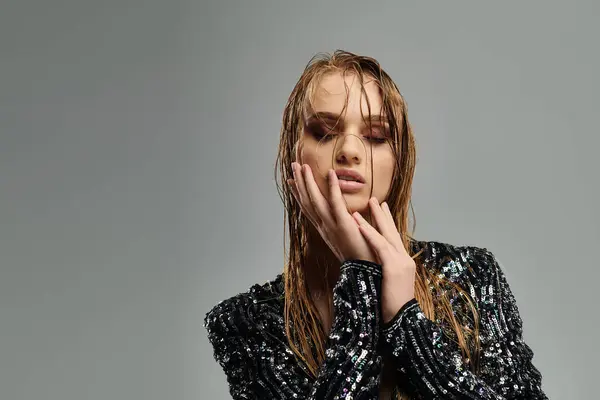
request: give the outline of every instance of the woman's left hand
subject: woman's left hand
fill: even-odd
[[[405,249],[400,235],[388,206],[385,202],[380,206],[376,198],[370,198],[369,203],[374,226],[370,224],[357,212],[352,214],[358,224],[361,232],[379,259],[382,265],[382,315],[385,323],[389,322],[406,303],[414,298],[414,288],[416,268],[415,262]]]

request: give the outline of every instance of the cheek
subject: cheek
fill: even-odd
[[[299,152],[299,157],[298,161],[309,166],[310,167],[317,184],[322,193],[327,193],[328,189],[326,176],[328,170],[331,166],[331,151],[322,145],[318,147],[312,143],[306,143],[301,148]]]
[[[386,195],[388,191],[391,186],[395,165],[395,160],[392,153],[383,155],[373,164],[375,181],[374,182],[374,190],[376,193],[378,198]]]
[[[310,166],[315,176],[320,175],[324,177],[327,173],[328,168],[331,168],[332,162],[332,149],[327,145],[306,142],[299,151],[300,156],[299,161]]]

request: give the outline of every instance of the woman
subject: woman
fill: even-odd
[[[337,50],[333,55],[316,57],[309,63],[290,96],[284,112],[277,165],[279,174],[287,181],[280,189],[286,210],[289,245],[284,272],[268,283],[254,285],[246,292],[222,301],[207,313],[205,322],[216,360],[224,367],[233,399],[465,399],[547,399],[541,388],[541,375],[531,362],[533,354],[522,338],[522,324],[515,301],[500,266],[491,252],[482,248],[416,240],[408,235],[410,198],[415,160],[415,145],[404,101],[397,87],[376,60]]]

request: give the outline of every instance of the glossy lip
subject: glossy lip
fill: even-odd
[[[356,171],[349,169],[336,169],[335,172],[338,178],[341,176],[344,176],[349,177],[355,179],[359,182],[364,184],[365,180],[361,174]]]
[[[338,181],[341,192],[346,193],[355,193],[360,192],[365,185],[365,184],[361,182],[353,181],[340,180]]]

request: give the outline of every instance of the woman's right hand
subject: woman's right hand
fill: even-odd
[[[311,170],[307,164],[301,165],[295,162],[291,165],[295,179],[288,180],[295,198],[299,203],[303,213],[315,227],[340,262],[352,259],[357,259],[378,262],[375,254],[359,229],[356,221],[348,211],[340,189],[337,176],[331,168],[328,173],[329,200],[325,198],[318,187]]]

